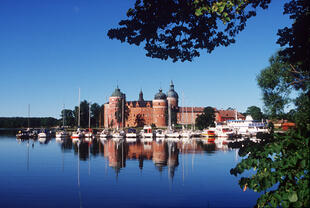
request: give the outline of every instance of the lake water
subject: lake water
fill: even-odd
[[[243,192],[238,185],[238,178],[228,173],[240,160],[235,149],[231,149],[221,143],[207,144],[201,141],[194,140],[175,142],[171,141],[163,142],[150,141],[140,142],[116,142],[112,140],[102,141],[100,139],[90,142],[72,143],[71,139],[58,141],[54,139],[44,141],[24,140],[26,141],[17,140],[15,136],[0,135],[0,207],[120,207],[249,207],[253,207],[259,195],[249,190]]]

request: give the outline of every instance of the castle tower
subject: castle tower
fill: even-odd
[[[174,89],[174,85],[171,79],[170,87],[169,91],[167,93],[167,100],[169,100],[170,104],[172,109],[177,109],[178,107],[178,96],[177,91],[176,93]]]
[[[141,101],[139,102],[144,101],[143,97],[143,93],[141,88],[139,95],[139,100],[137,101]]]
[[[170,112],[171,118],[170,122],[172,122],[168,125],[175,124],[177,123],[178,102],[178,96],[177,91],[176,93],[174,89],[174,85],[171,79],[170,88],[168,92],[167,91],[167,96],[168,104],[170,104]],[[169,112],[169,109],[168,110]]]
[[[162,127],[167,126],[166,118],[167,104],[167,99],[166,94],[162,92],[162,89],[160,89],[158,93],[155,94],[154,99],[152,102],[153,106],[153,122],[156,126],[157,127]]]
[[[126,98],[125,97],[125,94],[121,92],[118,86],[117,86],[115,90],[109,98],[109,103],[107,104],[105,104],[105,112],[104,116],[105,120],[104,124],[105,128],[115,128],[119,126],[119,123],[118,123],[116,118],[115,113],[118,109],[118,102],[120,102],[122,97]]]

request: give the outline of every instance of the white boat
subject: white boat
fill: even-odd
[[[136,138],[137,137],[137,133],[126,133],[126,138]]]
[[[150,126],[144,126],[143,130],[141,132],[141,137],[144,138],[153,138],[153,134],[152,129]]]
[[[128,129],[128,132],[126,134],[126,138],[136,138],[137,136],[136,130],[134,129]]]
[[[166,135],[167,138],[179,138],[180,136],[181,135],[177,132],[167,132]]]
[[[184,131],[186,130],[182,131],[180,134],[180,137],[185,138],[190,138],[192,136],[192,132],[190,131]]]
[[[63,107],[62,113],[63,121],[62,128],[57,131],[56,132],[56,138],[64,138],[69,136],[70,135],[66,132],[64,128],[65,128],[65,108],[63,104]]]
[[[47,139],[45,138],[47,137],[40,137],[39,136],[38,141],[43,144],[44,143],[45,143]]]
[[[258,132],[267,133],[268,133],[268,130],[266,126],[266,123],[258,121],[254,121],[252,117],[248,115],[245,120],[231,120],[227,121],[227,125],[228,127],[233,129],[235,133],[244,136],[251,136],[249,137],[255,136]]]
[[[57,131],[56,134],[56,138],[65,138],[69,136],[69,134],[65,131]]]
[[[77,131],[72,133],[71,138],[74,139],[79,139],[83,137],[83,133],[79,130],[81,129],[77,129]]]
[[[86,138],[92,138],[93,137],[93,133],[91,132],[86,132],[84,136]]]
[[[100,134],[100,138],[106,138],[110,136],[108,130],[103,130]]]
[[[90,125],[90,121],[91,107],[89,102],[89,113],[88,111],[89,117],[88,128],[89,129],[85,132],[84,137],[88,139],[93,137],[93,133]]]
[[[40,132],[38,135],[39,138],[46,138],[47,136],[48,135],[44,132]]]
[[[165,132],[161,129],[157,129],[156,132],[156,138],[165,138],[166,137]]]
[[[80,87],[79,90],[79,100],[78,115],[78,127],[77,131],[72,133],[71,138],[72,140],[76,141],[83,137],[83,134],[80,130]]]
[[[137,140],[137,138],[131,137],[126,137],[126,141],[127,143],[136,142]]]
[[[200,137],[202,132],[198,130],[194,131],[191,133],[192,137],[199,138]]]
[[[217,125],[215,131],[216,136],[219,137],[224,137],[231,138],[234,134],[234,133],[233,129],[232,129],[225,125]]]
[[[114,138],[117,139],[124,138],[125,136],[125,132],[123,131],[118,131],[112,134],[113,140]]]

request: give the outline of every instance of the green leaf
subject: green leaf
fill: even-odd
[[[296,202],[298,199],[297,193],[295,191],[291,193],[290,194],[288,197],[289,201],[292,202]]]

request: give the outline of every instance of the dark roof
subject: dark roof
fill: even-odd
[[[166,94],[162,92],[162,89],[160,89],[158,93],[155,94],[154,99],[157,100],[165,100],[167,98]]]
[[[123,95],[123,94],[118,87],[117,85],[117,87],[113,93],[112,93],[111,97],[122,97]]]
[[[178,99],[178,95],[176,91],[175,93],[174,86],[174,85],[172,81],[171,80],[170,87],[170,88],[168,92],[167,93],[167,97],[170,97]]]

